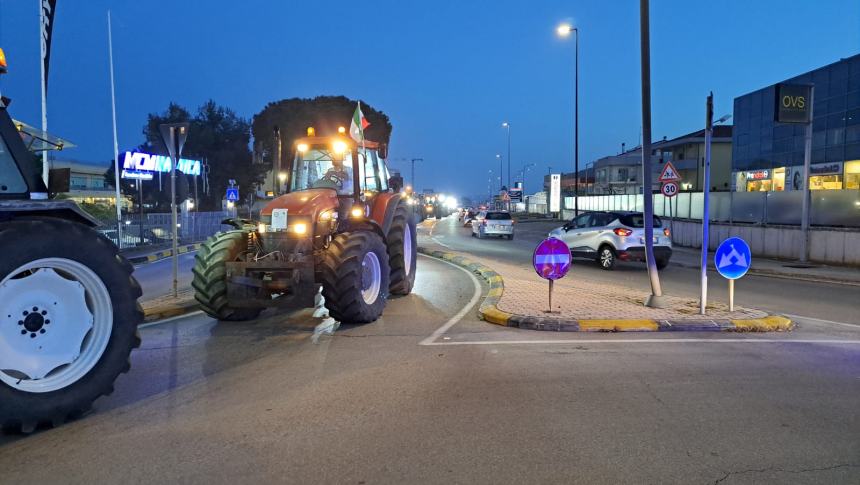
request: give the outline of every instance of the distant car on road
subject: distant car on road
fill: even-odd
[[[472,222],[472,236],[480,238],[491,235],[505,237],[512,240],[514,237],[514,222],[509,212],[505,211],[482,211],[477,214]]]
[[[603,269],[610,270],[614,269],[618,260],[627,261],[645,261],[644,214],[636,212],[612,211],[599,211],[581,214],[563,226],[550,231],[549,236],[563,240],[571,250],[573,256],[591,259],[597,261]],[[669,229],[664,227],[659,217],[654,216],[654,255],[657,268],[664,269],[668,264],[672,254],[672,244]]]
[[[464,227],[471,226],[473,220],[478,213],[477,209],[469,208],[464,211],[462,218],[463,223]]]

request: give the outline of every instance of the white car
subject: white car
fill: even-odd
[[[506,237],[509,239],[514,239],[514,222],[509,212],[505,211],[482,211],[477,214],[472,222],[472,236],[480,238],[487,236],[497,236]]]

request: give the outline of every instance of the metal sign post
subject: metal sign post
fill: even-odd
[[[542,241],[535,249],[533,255],[533,266],[537,274],[542,278],[549,280],[549,310],[544,313],[553,313],[552,298],[554,280],[562,278],[566,275],[570,267],[572,258],[568,246],[562,240],[555,238],[549,238]]]
[[[747,273],[751,265],[751,252],[747,243],[742,239],[738,237],[730,237],[721,243],[717,249],[714,256],[714,261],[717,271],[725,278],[729,280],[729,308],[730,312],[734,312],[734,280],[741,278]]]
[[[701,257],[700,280],[701,287],[700,302],[700,314],[705,315],[707,303],[707,259],[709,243],[709,200],[710,178],[711,145],[713,126],[713,94],[709,93],[706,103],[705,157],[704,166],[703,195],[702,242]],[[730,307],[733,307],[733,280],[730,280]]]
[[[171,176],[170,180],[171,196],[172,249],[173,294],[174,298],[178,297],[178,222],[176,198],[176,170],[187,135],[190,124],[187,122],[182,123],[162,124],[158,127],[171,158]]]

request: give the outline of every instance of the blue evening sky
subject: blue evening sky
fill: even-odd
[[[140,144],[146,113],[163,111],[172,100],[193,110],[210,97],[249,118],[273,99],[335,95],[361,98],[387,113],[393,122],[391,165],[409,175],[408,164],[397,160],[421,156],[426,161],[416,168],[417,187],[470,195],[487,193],[488,169],[498,173],[495,154],[506,154],[503,120],[511,121],[513,172],[526,163],[537,164],[525,181],[528,193],[537,189],[549,166],[570,171],[573,163],[573,41],[556,39],[554,30],[559,21],[569,20],[580,28],[580,165],[638,143],[641,123],[639,69],[638,1],[590,1],[556,0],[314,1],[209,0],[183,1],[58,0],[49,89],[49,131],[79,145],[62,156],[100,164],[112,159],[112,144],[106,15],[109,7],[113,15],[119,140],[120,151]],[[717,116],[731,112],[733,97],[860,52],[860,3],[856,0],[774,0],[684,1],[653,0],[651,8],[653,109],[653,138],[678,136],[702,127],[705,95],[714,90]],[[11,71],[0,83],[3,94],[13,98],[12,115],[35,126],[40,123],[38,36],[38,0],[0,0],[0,44],[6,51]]]

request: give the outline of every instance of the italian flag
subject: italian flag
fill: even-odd
[[[350,135],[355,141],[362,142],[365,140],[364,131],[370,124],[362,113],[360,103],[359,101],[352,118],[350,126]]]

